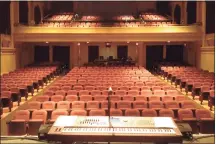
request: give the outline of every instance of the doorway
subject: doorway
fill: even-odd
[[[70,62],[70,46],[53,46],[53,61],[55,62],[59,62],[66,65],[67,68],[69,68]]]
[[[146,68],[151,71],[153,70],[154,66],[154,64],[163,60],[163,45],[148,45],[146,48]]]
[[[120,59],[124,58],[125,60],[128,56],[128,46],[117,46],[117,58]]]
[[[35,46],[34,49],[34,62],[37,63],[45,62],[49,62],[49,46]]]
[[[183,61],[183,53],[184,45],[167,45],[166,48],[166,60],[170,62],[177,62],[182,63]]]
[[[99,58],[99,46],[88,46],[88,62],[93,62],[97,59]]]

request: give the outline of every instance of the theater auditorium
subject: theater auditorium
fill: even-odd
[[[215,133],[215,68],[215,1],[161,1],[93,1],[10,1],[0,2],[1,78],[0,87],[1,143],[30,143],[73,144],[77,143],[146,144],[164,144],[195,143],[199,144],[214,143]]]

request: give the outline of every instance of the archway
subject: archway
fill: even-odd
[[[24,24],[28,24],[28,2],[26,1],[19,1],[19,23]]]
[[[176,5],[174,12],[174,18],[176,23],[179,24],[181,23],[181,7],[178,5]]]
[[[9,34],[11,33],[10,18],[10,1],[2,1],[0,5],[0,33],[5,34]]]
[[[36,6],[34,9],[34,18],[35,24],[39,24],[41,21],[41,14],[39,6]]]
[[[196,1],[188,1],[187,4],[187,24],[191,24],[196,23],[196,7],[197,9],[196,5]]]
[[[215,1],[206,1],[206,32],[207,34],[211,33],[215,33]]]

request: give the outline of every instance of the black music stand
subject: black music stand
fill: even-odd
[[[110,111],[111,107],[110,96],[111,96],[113,92],[111,87],[109,87],[108,92],[108,113],[109,123],[109,127],[112,127],[110,119]]]

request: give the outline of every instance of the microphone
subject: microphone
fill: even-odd
[[[109,121],[109,125],[111,128],[110,115],[110,111],[111,107],[110,96],[111,96],[113,92],[111,87],[109,87],[108,92],[108,115]]]

